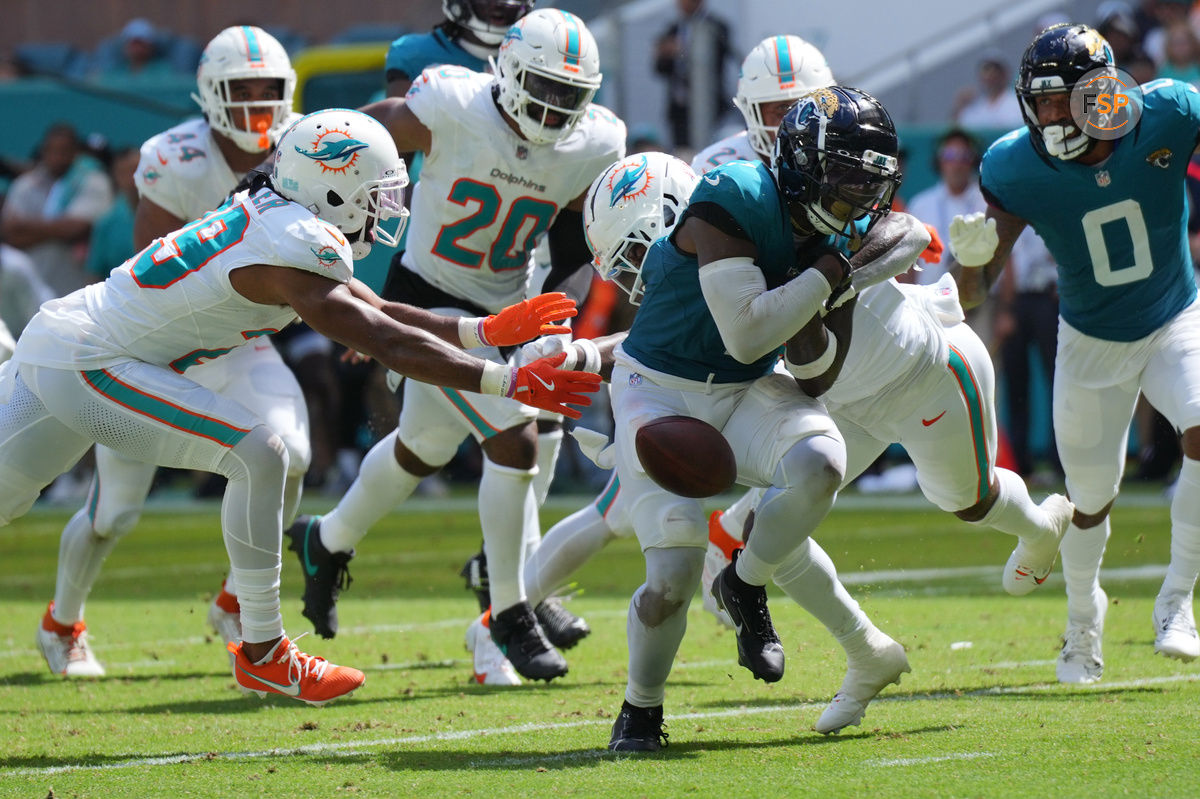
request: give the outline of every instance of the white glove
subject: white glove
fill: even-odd
[[[956,260],[964,267],[978,267],[990,262],[999,244],[995,218],[987,218],[982,211],[967,215],[956,215],[949,226],[949,247]]]
[[[586,456],[601,469],[610,470],[615,467],[615,458],[614,445],[607,436],[599,432],[576,426],[569,432],[576,440],[582,452]]]
[[[601,366],[601,357],[597,345],[589,339],[570,340],[564,335],[552,335],[536,339],[523,345],[520,350],[520,362],[525,365],[540,358],[555,356],[560,353],[565,353],[566,357],[560,368],[567,371],[576,370],[599,374]]]

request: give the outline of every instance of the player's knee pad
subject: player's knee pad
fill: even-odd
[[[288,462],[287,475],[292,476],[303,476],[308,470],[311,463],[311,445],[309,439],[305,436],[290,435],[281,438],[288,453]]]
[[[646,570],[646,582],[634,600],[634,609],[642,623],[649,627],[656,627],[686,607],[697,588],[702,574],[705,550],[694,547],[652,548],[645,550]]]
[[[218,472],[231,480],[256,480],[277,481],[282,485],[288,470],[288,451],[281,438],[265,425],[258,424],[234,446],[218,464]]]
[[[400,432],[399,437],[402,444],[423,463],[429,466],[439,468],[447,463],[453,458],[464,439],[462,431],[457,429],[451,430],[444,428],[432,428],[424,430],[412,430],[406,429]]]
[[[99,538],[116,540],[124,536],[134,528],[140,519],[142,509],[141,505],[133,507],[127,505],[114,509],[105,509],[102,502],[97,508],[92,520],[92,529]]]
[[[776,487],[804,501],[826,499],[833,496],[842,482],[846,464],[844,446],[839,446],[840,442],[830,437],[817,435],[802,439],[784,453],[776,469],[775,476]]]

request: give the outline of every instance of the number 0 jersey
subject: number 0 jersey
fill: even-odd
[[[340,230],[297,205],[262,187],[256,193],[240,192],[202,218],[153,243],[112,272],[108,279],[44,304],[22,335],[13,358],[37,365],[76,370],[95,369],[134,359],[183,372],[189,367],[220,356],[257,337],[275,332],[298,318],[289,306],[258,304],[242,296],[231,286],[230,274],[240,267],[255,265],[284,266],[316,273],[343,284],[353,275],[351,250]]]
[[[493,98],[494,78],[459,67],[445,66],[427,68],[411,87],[405,103],[433,136],[411,203],[412,218],[402,263],[435,287],[492,312],[523,299],[532,265],[531,253],[560,210],[585,192],[598,174],[624,154],[625,126],[612,112],[593,104],[569,137],[552,145],[531,145],[508,126]]]
[[[1045,242],[1058,265],[1061,316],[1069,325],[1092,337],[1114,341],[1135,341],[1153,332],[1191,303],[1197,294],[1188,242],[1185,175],[1200,125],[1200,93],[1188,84],[1164,78],[1144,84],[1143,116],[1131,133],[1117,140],[1111,156],[1096,166],[1041,157],[1033,148],[1028,129],[1013,132],[994,142],[983,158],[980,183],[989,203],[1030,223]]]

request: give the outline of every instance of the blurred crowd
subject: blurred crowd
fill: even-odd
[[[103,278],[133,253],[134,178],[140,142],[110,142],[88,133],[82,119],[50,126],[28,162],[2,161],[0,173],[13,179],[0,205],[0,319],[16,337],[42,302]],[[1005,444],[1001,463],[1028,478],[1050,482],[1061,477],[1052,441],[1035,441],[1037,430],[1048,436],[1057,324],[1056,266],[1032,230],[1021,237],[986,314],[968,319],[992,351],[1001,381]],[[314,336],[283,332],[279,347],[304,386],[312,423],[313,463],[307,487],[339,495],[353,479],[363,452],[395,426],[396,403],[377,366],[345,362],[341,348]],[[635,125],[629,129],[629,152],[666,150],[687,159],[709,142],[693,138],[697,130],[715,131],[733,112],[730,90],[720,80],[724,63],[742,56],[730,49],[728,24],[699,0],[677,0],[677,16],[662,28],[654,58],[653,70],[673,87],[659,125]],[[938,183],[917,193],[902,191],[898,205],[935,227],[946,242],[951,218],[986,207],[977,180],[980,158],[994,132],[1025,125],[1012,87],[1019,54],[987,49],[977,59],[974,80],[957,95],[947,128],[937,139],[933,165]],[[194,41],[135,18],[87,54],[67,45],[25,45],[0,63],[0,80],[47,73],[124,84],[169,73],[194,74],[201,47]],[[1058,13],[1039,18],[1038,29],[1064,21],[1089,21],[1110,41],[1119,65],[1142,82],[1164,76],[1200,84],[1200,4],[1179,0],[1144,0],[1135,4],[1110,0],[1099,4],[1095,20],[1070,20]],[[1166,480],[1180,457],[1175,431],[1149,405],[1139,409],[1136,437],[1141,448],[1136,478]],[[633,312],[622,293],[597,278],[576,326],[580,335],[594,336],[627,328]],[[448,481],[477,479],[480,467],[479,447],[469,438],[449,468],[425,481],[423,491],[444,492]],[[567,452],[561,460],[556,490],[592,490],[604,479],[583,457]],[[1200,253],[1200,160],[1194,156],[1189,178],[1193,257]],[[73,502],[86,488],[90,465],[86,462],[50,489],[56,499]],[[699,46],[709,55],[710,81],[697,83],[710,95],[700,102],[690,94],[695,72],[688,48]],[[217,496],[220,485],[161,469],[159,481],[193,480],[188,490]],[[307,45],[304,39],[279,28],[269,28],[290,51]],[[933,283],[945,270],[931,265],[911,279]],[[603,429],[607,409],[600,405],[583,424]],[[698,106],[711,117],[697,121],[694,109]],[[909,488],[903,479],[885,485]]]

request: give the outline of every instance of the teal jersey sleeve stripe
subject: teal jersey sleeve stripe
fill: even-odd
[[[618,476],[614,470],[606,487],[597,498],[595,502],[596,507],[602,517],[606,517],[608,513],[615,501],[619,493],[620,488]]]
[[[231,448],[241,441],[249,431],[230,424],[186,409],[120,381],[104,369],[81,372],[85,381],[97,392],[113,402],[173,428],[207,439]]]

